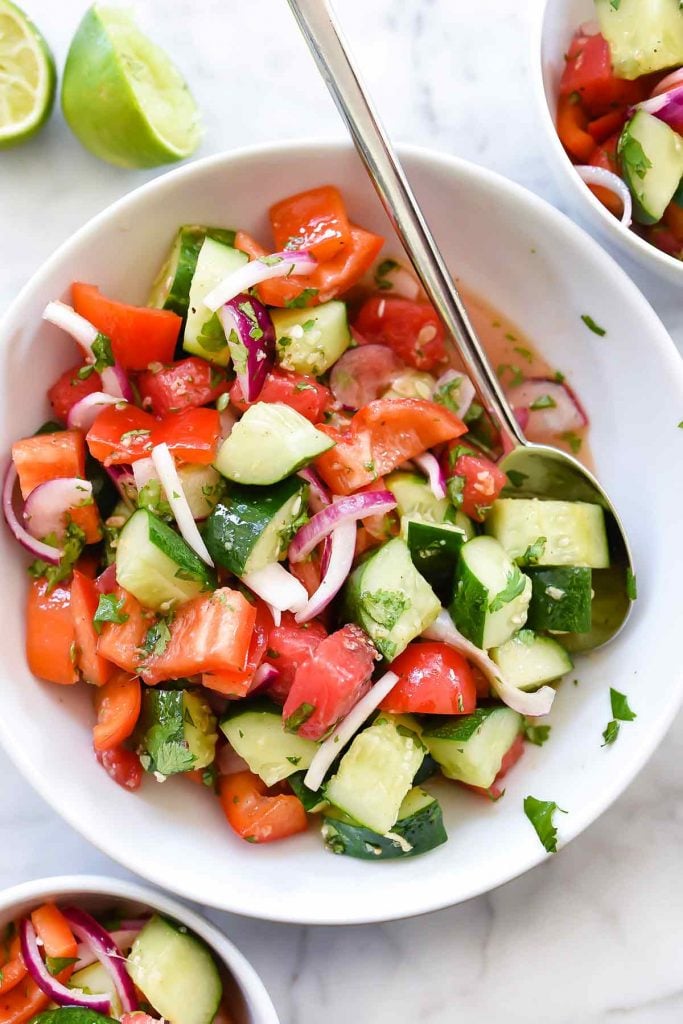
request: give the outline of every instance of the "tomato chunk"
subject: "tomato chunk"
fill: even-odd
[[[138,757],[134,752],[123,746],[117,746],[106,750],[96,752],[97,760],[114,781],[123,788],[130,790],[136,790],[141,786],[143,777],[143,770]]]
[[[303,278],[297,277],[287,278],[283,277],[269,280],[261,283],[256,289],[258,297],[266,306],[285,307],[299,301],[305,286],[301,282]],[[268,255],[268,251],[250,235],[243,231],[238,231],[235,238],[235,247],[253,259]],[[312,296],[305,301],[301,301],[303,305],[313,305],[317,300]]]
[[[75,664],[75,637],[74,624],[70,604],[70,587],[60,583],[50,590],[46,579],[39,579],[32,582],[29,586],[26,621],[26,653],[30,671],[39,678],[61,685],[75,684],[79,680]]]
[[[406,649],[389,667],[400,677],[398,682],[380,705],[381,709],[392,713],[439,714],[447,715],[470,714],[475,710],[477,697],[475,681],[469,664],[461,655],[446,644],[431,641],[410,644]]]
[[[219,395],[229,390],[230,386],[224,370],[214,367],[205,360],[195,357],[191,357],[172,364],[144,372],[139,377],[137,383],[143,406],[149,409],[157,416],[164,417],[170,414],[182,412],[187,409],[199,407],[215,401]]]
[[[217,410],[208,408],[193,408],[180,413],[169,415],[157,425],[153,432],[153,444],[165,442],[174,455],[182,461],[200,464],[211,464],[216,458],[220,433],[220,418]]]
[[[22,957],[18,954],[7,962],[2,964],[0,971],[0,999],[14,988],[26,977],[27,969]]]
[[[348,624],[321,641],[312,655],[297,668],[293,682],[283,709],[283,717],[287,729],[297,732],[302,737],[318,740],[337,724],[368,691],[377,653],[376,649],[363,630],[352,624]]]
[[[222,807],[228,822],[237,835],[250,842],[261,843],[278,840],[307,830],[307,817],[303,805],[294,795],[284,794],[269,795],[266,786],[259,777],[245,771],[221,777],[219,784],[219,794]]]
[[[95,372],[90,373],[85,379],[80,379],[78,373],[86,367],[86,363],[80,363],[65,371],[48,390],[47,394],[55,416],[61,423],[66,423],[69,411],[74,405],[88,395],[103,390],[100,376]]]
[[[97,723],[93,730],[94,747],[96,751],[105,751],[118,746],[133,733],[139,716],[141,704],[141,688],[139,679],[120,670],[96,694]]]
[[[300,278],[303,287],[317,289],[317,301],[325,302],[343,293],[355,285],[371,268],[384,244],[384,239],[351,223],[349,241],[338,255],[322,263],[308,276]]]
[[[497,499],[507,482],[506,474],[493,462],[486,457],[470,454],[457,454],[457,446],[452,453],[457,455],[451,471],[451,479],[458,479],[460,486],[460,507],[465,514],[476,521],[481,522],[493,503]]]
[[[64,430],[46,434],[40,434],[17,441],[12,446],[12,456],[18,475],[22,495],[25,500],[34,488],[47,481],[62,477],[85,477],[85,448],[82,435],[78,431]]]
[[[400,297],[379,295],[370,297],[362,306],[355,321],[355,326],[360,335],[359,344],[381,344],[390,347],[406,364],[423,371],[431,371],[446,364],[446,354],[443,325],[432,306],[425,302],[418,302]]]
[[[71,958],[77,956],[77,942],[66,919],[54,903],[47,903],[34,910],[31,914],[31,919],[38,938],[42,941],[46,955],[53,958]]]
[[[586,163],[590,161],[595,148],[595,141],[592,136],[587,130],[588,122],[588,115],[580,103],[576,101],[575,97],[565,95],[559,97],[557,112],[556,124],[558,136],[568,154],[575,162]]]
[[[279,675],[276,681],[269,685],[268,692],[278,703],[284,703],[292,686],[297,668],[312,655],[320,643],[327,635],[327,631],[319,621],[315,620],[305,624],[296,623],[293,613],[283,612],[280,626],[272,628],[269,635],[266,658],[278,671]]]
[[[308,249],[317,260],[324,261],[337,256],[350,241],[350,227],[343,199],[338,189],[333,186],[322,186],[289,197],[271,206],[269,213],[276,249]]]
[[[93,620],[99,601],[99,592],[94,581],[75,569],[71,586],[71,610],[73,618],[76,648],[76,664],[86,681],[97,686],[103,686],[108,680],[114,670],[114,665],[98,653],[98,636]]]
[[[268,643],[268,637],[273,625],[273,621],[271,613],[266,603],[257,598],[255,620],[248,651],[246,664],[244,668],[226,669],[218,673],[203,673],[202,682],[204,686],[231,697],[242,697],[247,695],[252,687],[256,671],[260,666],[265,654]]]
[[[312,423],[317,423],[322,420],[325,412],[332,402],[331,391],[313,377],[282,370],[273,370],[268,375],[257,402],[283,403],[293,408]],[[230,391],[230,398],[233,405],[241,411],[245,411],[250,405],[244,398],[239,382],[235,380]]]
[[[171,311],[128,305],[111,299],[101,294],[96,286],[77,282],[72,285],[72,295],[74,308],[101,332],[110,338],[115,359],[128,371],[146,370],[151,362],[171,363],[183,319]]]
[[[86,436],[88,447],[93,457],[107,466],[112,465],[129,464],[141,458],[148,457],[154,445],[153,432],[158,422],[151,415],[132,405],[128,404],[122,407],[110,405],[104,408],[97,416]]]
[[[577,99],[592,117],[600,116],[617,106],[627,106],[638,103],[648,95],[648,85],[641,80],[626,80],[618,78],[613,73],[609,44],[601,34],[586,35],[580,29],[570,43],[560,84],[560,96]]]
[[[131,674],[136,674],[139,669],[142,653],[142,648],[147,632],[154,620],[152,614],[145,612],[137,600],[123,588],[117,587],[114,591],[115,600],[119,609],[120,622],[105,622],[98,640],[97,650],[99,655]]]

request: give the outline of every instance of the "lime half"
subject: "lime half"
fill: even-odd
[[[129,168],[151,167],[187,158],[197,147],[201,137],[198,109],[180,73],[162,50],[141,33],[127,10],[93,5],[86,13],[71,44],[64,71],[61,99],[65,118],[80,142],[95,155],[113,164]]]
[[[8,148],[25,141],[37,132],[50,115],[54,101],[56,81],[55,67],[51,52],[42,36],[27,16],[8,0],[0,0],[0,148]]]

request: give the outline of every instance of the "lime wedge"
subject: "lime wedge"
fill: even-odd
[[[84,147],[102,159],[116,165],[131,168],[151,167],[183,159],[192,154],[199,144],[201,132],[197,107],[182,76],[164,52],[139,31],[128,11],[94,4],[86,13],[71,43],[64,71],[61,98],[64,115],[69,125]]]
[[[44,39],[33,23],[21,10],[8,0],[0,0],[0,148],[8,148],[25,141],[37,132],[50,115],[54,101],[56,77],[53,57]]]

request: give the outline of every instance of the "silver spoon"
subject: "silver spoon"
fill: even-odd
[[[626,533],[614,507],[595,477],[574,457],[550,446],[528,442],[501,388],[500,383],[476,335],[461,298],[392,147],[357,72],[328,0],[287,0],[386,211],[427,294],[447,329],[447,341],[452,353],[459,353],[484,405],[510,450],[500,466],[524,482],[509,496],[588,501],[602,506],[605,512],[612,568],[593,571],[593,620],[590,634],[566,634],[562,641],[575,650],[589,650],[603,645],[620,631],[632,607],[627,590],[634,569]]]

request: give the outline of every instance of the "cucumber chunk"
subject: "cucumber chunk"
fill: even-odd
[[[271,313],[276,335],[277,357],[280,366],[285,369],[307,375],[319,376],[324,373],[336,362],[349,346],[351,339],[345,302],[330,301],[309,309],[273,309]]]
[[[217,737],[216,720],[207,702],[195,692],[188,690],[165,690],[143,687],[141,715],[136,732],[141,762],[146,771],[164,776],[205,768],[214,760]]]
[[[199,520],[206,519],[218,502],[225,490],[225,481],[212,465],[188,464],[179,464],[177,471],[188,503],[194,519]]]
[[[525,624],[532,589],[531,582],[511,560],[500,543],[491,537],[480,536],[462,545],[456,570],[456,585],[450,608],[451,615],[458,629],[477,646],[484,649],[500,645]]]
[[[217,365],[226,366],[230,360],[230,353],[223,329],[216,313],[212,313],[204,304],[204,299],[219,282],[248,262],[247,255],[208,236],[201,245],[190,287],[187,317],[183,338],[183,347],[186,352],[200,356]]]
[[[148,305],[154,308],[170,310],[183,317],[187,315],[191,283],[195,270],[200,250],[206,236],[231,248],[234,244],[235,232],[228,229],[214,228],[195,225],[185,225],[178,230],[172,246],[151,288]]]
[[[683,13],[678,0],[595,0],[595,7],[602,34],[608,42],[614,72],[617,78],[634,79],[651,72],[683,64]]]
[[[72,974],[67,987],[96,994],[102,994],[108,996],[111,1001],[111,1014],[120,1019],[123,1011],[118,993],[112,977],[102,964],[98,961]],[[67,1024],[67,1020],[63,1020],[61,1024]]]
[[[401,521],[401,534],[406,540],[415,567],[431,586],[441,601],[447,603],[453,592],[456,563],[461,548],[468,538],[466,533],[460,526],[453,523],[435,523],[404,516]]]
[[[592,570],[587,567],[541,567],[535,566],[526,570],[532,582],[532,595],[528,610],[527,625],[532,629],[540,631],[585,633],[590,631],[592,623]]]
[[[427,852],[446,842],[447,836],[443,823],[442,810],[437,800],[420,788],[414,787],[408,792],[400,807],[397,820],[391,831],[384,835],[372,831],[344,815],[330,813],[324,817],[322,833],[326,846],[331,852],[368,860],[379,859],[392,859],[416,856]]]
[[[451,504],[447,498],[437,499],[424,477],[414,473],[403,471],[395,471],[388,475],[385,479],[386,489],[392,492],[397,503],[397,511],[400,517],[408,516],[414,518],[439,523],[444,522],[454,510]]]
[[[285,731],[280,707],[265,699],[252,702],[238,701],[221,722],[221,729],[233,748],[247,763],[251,771],[259,776],[267,786],[271,786],[309,767],[318,748],[318,743]]]
[[[490,651],[490,657],[499,667],[503,676],[507,682],[521,690],[532,691],[544,684],[556,680],[571,670],[573,666],[572,659],[564,648],[555,639],[538,635],[529,629],[523,629],[504,644]]]
[[[594,568],[605,568],[609,566],[609,550],[603,509],[598,505],[589,503],[519,498],[501,498],[495,501],[486,519],[485,531],[499,541],[512,559],[522,558],[527,550],[543,537],[543,550],[536,564],[583,566]]]
[[[47,1010],[31,1018],[31,1024],[118,1024],[118,1018],[103,1015],[89,1009],[75,1006],[63,1006]]]
[[[617,152],[622,175],[632,194],[634,219],[640,223],[648,225],[658,222],[677,190],[683,174],[683,137],[657,117],[640,109],[631,120],[625,125],[618,142]]]
[[[435,717],[425,725],[422,731],[422,738],[432,756],[440,765],[444,776],[478,787],[487,788],[492,785],[500,769],[503,757],[516,738],[522,727],[522,716],[509,708],[493,707],[483,707],[466,716]]]
[[[437,617],[441,609],[440,602],[429,585],[414,566],[406,543],[400,538],[395,538],[379,548],[357,567],[347,582],[345,590],[345,605],[349,619],[364,628],[385,659],[392,660],[399,655],[414,638],[422,633]]]
[[[172,528],[144,509],[139,509],[129,519],[122,530],[116,548],[116,575],[118,583],[147,607],[155,609],[181,604],[215,585],[215,579],[207,566]]]
[[[269,488],[233,486],[228,496],[217,505],[207,520],[204,538],[213,560],[238,576],[253,572],[285,557],[290,539],[306,517],[305,493],[306,485],[298,476],[292,476]]]
[[[172,1024],[211,1024],[219,1008],[223,993],[223,987],[218,970],[210,951],[199,939],[155,914],[142,929],[135,941],[127,961],[127,968],[132,980],[159,1015]]]
[[[215,466],[222,475],[235,482],[263,486],[277,483],[332,447],[335,443],[327,435],[315,429],[310,422],[289,406],[279,403],[258,402],[247,409],[219,450]]]
[[[325,796],[334,806],[348,815],[356,822],[383,835],[389,831],[397,820],[402,802],[412,785],[412,781],[424,757],[425,748],[417,735],[395,725],[390,716],[384,715],[370,727],[357,734],[348,750],[341,760],[337,772],[325,786]]]

